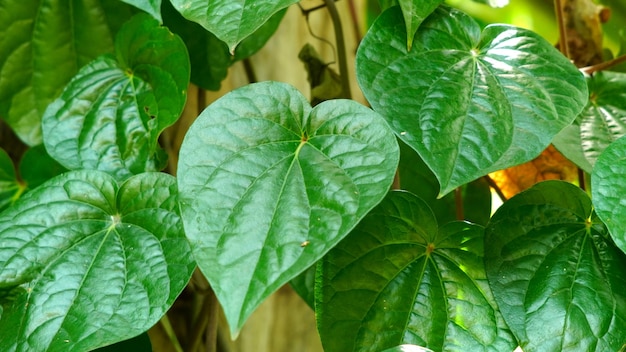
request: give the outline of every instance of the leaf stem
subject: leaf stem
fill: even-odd
[[[250,58],[247,58],[242,60],[247,79],[248,79],[249,83],[254,83],[258,82],[258,80],[253,66],[251,62]]]
[[[351,99],[350,83],[348,75],[348,70],[345,40],[340,17],[335,4],[335,0],[324,0],[327,8],[329,12],[334,29],[338,56],[339,72],[341,81],[342,91],[340,98]]]
[[[194,288],[196,292],[203,297],[202,305],[191,334],[190,340],[190,351],[200,351],[213,352],[217,351],[217,337],[218,315],[218,302],[215,294],[206,279],[197,268],[193,273]],[[203,337],[205,335],[205,348],[201,349]]]
[[[581,68],[580,71],[581,71],[586,74],[590,75],[596,72],[603,71],[618,65],[622,63],[626,62],[626,55],[623,55],[608,61],[598,64]]]
[[[580,168],[578,168],[578,177],[579,187],[584,191],[586,191],[585,176],[585,171]]]
[[[499,197],[503,203],[507,201],[507,198],[499,187],[492,178],[487,175],[485,175],[484,178],[487,182],[490,187],[494,190]]]
[[[456,218],[458,220],[464,220],[464,215],[463,198],[462,191],[461,187],[457,187],[455,190],[455,198]]]

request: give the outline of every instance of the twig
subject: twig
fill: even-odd
[[[242,59],[243,63],[244,69],[249,83],[254,83],[258,82],[254,69],[251,62],[249,58],[247,58],[243,60]]]
[[[603,71],[620,64],[626,62],[626,55],[623,55],[608,61],[598,64],[581,68],[580,71],[581,71],[586,74],[590,75],[596,72]]]
[[[487,175],[485,175],[484,178],[487,182],[490,187],[494,190],[499,197],[503,203],[507,201],[507,198],[499,187],[492,178]]]
[[[570,59],[569,45],[567,35],[563,10],[562,0],[554,0],[555,8],[555,14],[556,14],[559,31],[559,51],[565,56]]]
[[[204,351],[209,352],[213,352],[217,351],[217,336],[218,314],[218,302],[214,292],[200,271],[197,268],[194,272],[192,279],[194,286],[196,292],[203,296],[202,306],[193,327],[190,339],[190,351],[196,352],[202,344],[203,335],[207,338]]]
[[[348,69],[346,53],[345,41],[340,17],[336,7],[334,0],[324,0],[333,24],[335,34],[338,56],[339,72],[341,81],[342,91],[340,98],[351,99],[350,83],[348,75]]]
[[[360,43],[362,39],[361,32],[361,30],[359,22],[359,17],[357,13],[356,8],[354,1],[355,0],[349,0],[348,2],[350,14],[352,21],[353,29],[357,44],[358,43]]]
[[[396,169],[396,170],[391,188],[393,190],[397,190],[401,189],[401,183],[400,178],[399,169]]]

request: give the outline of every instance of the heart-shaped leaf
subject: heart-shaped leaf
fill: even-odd
[[[626,253],[626,207],[624,201],[624,194],[626,194],[626,181],[623,176],[626,174],[626,136],[612,143],[599,157],[593,169],[591,181],[593,205],[599,217],[606,225],[611,234],[613,239],[619,248]]]
[[[0,351],[84,351],[130,338],[144,332],[159,320],[185,286],[195,266],[178,212],[176,181],[172,176],[159,173],[146,173],[132,177],[119,186],[111,176],[97,170],[68,172],[49,181],[20,198],[13,206],[0,214],[0,299],[4,311],[0,320]]]
[[[80,6],[74,6],[49,0],[5,0],[0,5],[0,101],[0,117],[6,120],[20,138],[29,145],[36,145],[42,143],[41,120],[46,107],[62,92],[63,88],[78,71],[82,67],[101,54],[113,51],[113,35],[117,31],[119,22],[130,18],[130,6],[120,4],[118,0],[93,0],[82,2]]]
[[[579,166],[589,172],[594,164],[601,153],[614,141],[626,134],[626,74],[606,71],[596,73],[591,77],[587,78],[589,89],[589,102],[577,119],[576,123],[559,134],[560,138],[555,141],[555,146],[567,157]],[[587,162],[578,162],[581,149]]]
[[[324,102],[313,109],[301,93],[291,86],[275,82],[263,82],[235,90],[209,106],[190,127],[181,147],[178,172],[182,214],[186,232],[201,270],[207,277],[224,309],[232,334],[236,336],[248,316],[266,297],[318,260],[347,234],[369,210],[382,200],[391,185],[398,162],[398,148],[394,135],[381,117],[369,109],[351,100],[335,100]]]
[[[411,51],[413,39],[417,30],[420,25],[444,0],[399,0],[398,2],[401,8],[405,22],[407,39],[407,50]]]
[[[525,352],[544,351],[619,351],[626,340],[626,278],[620,274],[622,268],[626,267],[626,257],[611,240],[606,228],[592,211],[591,201],[585,193],[574,185],[560,181],[545,181],[505,202],[494,215],[486,230],[485,264],[490,285],[503,316]]]
[[[464,222],[451,222],[439,228],[432,212],[422,200],[407,192],[392,192],[358,224],[355,230],[324,258],[319,266],[316,284],[316,317],[320,334],[325,351],[379,351],[405,343],[419,345],[438,351],[512,351],[516,345],[497,309],[486,280],[483,262],[483,227]]]
[[[158,145],[158,137],[163,130],[177,120],[184,106],[189,78],[189,62],[184,43],[166,28],[159,25],[157,21],[145,14],[136,16],[121,29],[116,38],[116,48],[117,60],[110,56],[101,56],[80,70],[64,90],[61,96],[48,107],[43,118],[44,143],[51,156],[68,169],[96,169],[108,172],[121,180],[131,175],[147,171],[158,171],[163,167],[164,158]]]
[[[370,29],[359,47],[357,55],[357,77],[360,85],[373,108],[384,116],[399,137],[417,151],[436,176],[441,186],[440,196],[487,173],[531,160],[543,151],[559,131],[572,122],[585,105],[587,98],[587,87],[582,74],[548,42],[531,31],[505,25],[489,25],[481,34],[479,24],[460,11],[441,6],[420,25],[411,52],[406,51],[406,34],[400,9],[392,8],[383,13]]]
[[[214,34],[221,40],[227,44],[231,53],[234,53],[236,46],[244,39],[249,36],[262,26],[271,17],[280,10],[298,2],[298,0],[214,0],[210,1],[202,0],[171,0],[171,2],[177,10],[186,18],[199,24]]]

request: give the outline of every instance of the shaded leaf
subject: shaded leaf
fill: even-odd
[[[44,143],[51,156],[68,169],[96,169],[108,172],[119,179],[147,171],[157,171],[162,168],[165,160],[158,143],[158,137],[163,130],[177,120],[184,107],[189,76],[189,63],[184,43],[155,20],[144,14],[136,16],[121,29],[116,39],[116,59],[108,55],[100,57],[81,69],[64,90],[61,96],[48,107],[43,119]]]
[[[379,114],[351,100],[331,100],[312,108],[300,92],[285,83],[265,82],[247,86],[231,92],[208,107],[191,126],[182,144],[178,168],[179,185],[182,197],[181,206],[186,232],[201,270],[207,277],[224,309],[232,334],[236,335],[252,311],[271,293],[313,264],[345,236],[371,208],[381,201],[391,185],[398,160],[398,149],[395,137]]]
[[[314,293],[315,291],[315,277],[317,269],[317,263],[316,263],[297,276],[290,280],[290,285],[294,290],[305,302],[312,309],[314,309],[315,299]]]
[[[244,39],[256,31],[276,13],[292,4],[297,3],[297,0],[257,0],[253,1],[243,0],[216,0],[207,2],[206,0],[170,0],[176,10],[189,20],[199,23],[203,27],[214,34],[221,40],[226,43],[231,53],[234,53],[237,45]]]
[[[85,351],[136,336],[154,325],[169,308],[186,284],[195,266],[178,212],[176,181],[172,176],[158,173],[146,173],[132,177],[119,186],[110,175],[98,171],[91,170],[68,172],[49,181],[20,198],[14,206],[0,214],[0,286],[5,291],[0,296],[3,313],[0,322],[0,351]]]
[[[19,165],[20,176],[26,184],[29,190],[31,190],[48,180],[66,171],[66,169],[48,155],[43,145],[38,145],[27,150],[23,155]]]
[[[120,0],[122,1],[144,11],[161,23],[163,22],[161,16],[161,0]]]
[[[619,248],[626,253],[626,208],[624,205],[624,195],[626,191],[626,181],[623,176],[626,174],[626,137],[622,137],[610,145],[600,156],[593,169],[591,183],[592,197],[594,206],[599,218],[605,223],[613,239]]]
[[[399,137],[417,151],[441,183],[440,197],[453,189],[490,172],[529,161],[543,151],[558,132],[573,121],[586,102],[587,88],[581,73],[550,44],[533,32],[506,25],[489,25],[481,34],[479,25],[468,16],[458,11],[441,6],[419,26],[411,53],[406,52],[406,36],[399,8],[392,8],[383,13],[369,31],[360,45],[357,55],[357,77],[365,95],[375,110],[383,115]]]
[[[392,192],[358,224],[355,230],[327,255],[319,265],[316,287],[316,317],[320,334],[325,351],[379,351],[406,343],[424,346],[437,351],[512,351],[516,345],[498,312],[486,280],[483,264],[483,227],[464,222],[452,222],[439,228],[432,212],[422,200],[407,192]]]
[[[69,1],[59,0],[7,0],[0,3],[0,115],[24,142],[32,146],[42,143],[40,122],[47,105],[59,95],[64,87],[80,68],[101,54],[113,51],[113,35],[117,29],[117,23],[130,17],[130,7],[115,0],[82,0],[71,6]],[[108,11],[112,3],[116,11]]]
[[[486,230],[485,243],[490,244],[485,249],[485,262],[488,279],[503,316],[525,352],[545,351],[618,351],[626,340],[626,281],[620,270],[626,266],[626,257],[611,240],[605,226],[592,211],[591,200],[582,190],[571,184],[560,181],[545,181],[514,197],[503,204],[494,215]]]

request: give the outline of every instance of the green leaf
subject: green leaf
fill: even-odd
[[[605,227],[592,211],[591,201],[585,193],[574,185],[559,181],[545,181],[505,202],[494,215],[486,230],[485,243],[489,244],[485,249],[485,264],[490,285],[504,317],[525,352],[544,351],[618,351],[626,340],[626,281],[620,270],[626,266],[626,257],[611,240]]]
[[[582,149],[582,143],[580,133],[580,123],[581,115],[570,125],[565,128],[555,136],[552,142],[556,149],[577,166],[586,172],[591,173],[593,167],[585,155]]]
[[[171,2],[177,10],[186,18],[199,24],[214,34],[221,40],[227,44],[231,53],[235,53],[235,47],[244,39],[256,31],[276,13],[281,10],[293,4],[298,2],[298,0],[257,0],[253,1],[245,0],[216,0],[212,1],[200,0],[171,0]]]
[[[398,346],[382,351],[383,352],[433,352],[432,350],[422,347],[415,345],[404,344],[399,346]]]
[[[499,8],[507,6],[509,4],[509,0],[472,0],[475,2],[485,4],[490,6],[494,8]]]
[[[0,211],[4,210],[12,204],[21,194],[24,191],[25,187],[17,178],[12,160],[4,150],[0,148]]]
[[[100,55],[113,50],[113,37],[119,21],[130,17],[130,7],[121,4],[116,0],[84,0],[77,2],[58,0],[7,0],[0,3],[0,74],[0,115],[24,142],[30,145],[36,145],[42,142],[40,122],[47,105],[59,95],[63,88],[81,67]],[[109,11],[112,3],[116,11]]]
[[[426,202],[433,211],[439,224],[443,224],[457,220],[457,212],[456,195],[452,193],[448,194],[442,198],[438,199],[439,186],[436,178],[417,153],[403,142],[399,142],[400,148],[400,161],[398,171],[401,189],[411,192]],[[485,226],[491,217],[491,191],[487,181],[481,178],[461,186],[462,208],[464,216],[464,220]]]
[[[161,10],[161,0],[121,0],[124,2],[144,11],[154,18],[160,23],[162,23]]]
[[[157,322],[173,303],[188,281],[195,266],[178,211],[176,181],[174,177],[159,173],[146,173],[132,177],[119,186],[109,174],[91,170],[68,172],[49,181],[20,198],[13,206],[0,214],[0,287],[5,289],[0,296],[3,312],[0,322],[0,351],[85,351],[130,338],[144,332]]]
[[[184,107],[189,76],[189,62],[184,43],[155,20],[145,14],[136,16],[121,29],[116,39],[117,60],[110,56],[101,56],[80,70],[64,90],[61,96],[48,107],[43,118],[44,143],[51,156],[68,169],[96,169],[110,173],[120,180],[132,175],[148,171],[157,171],[162,168],[164,159],[158,143],[158,137],[163,130],[177,120]]]
[[[181,146],[178,172],[182,214],[186,232],[200,268],[209,281],[223,307],[233,335],[237,334],[249,315],[266,297],[317,261],[349,232],[368,211],[381,201],[391,185],[398,162],[398,147],[394,136],[383,119],[373,111],[351,100],[332,100],[312,108],[301,93],[291,86],[276,82],[263,82],[244,87],[231,92],[208,107],[191,126]]]
[[[228,46],[214,35],[195,22],[188,21],[177,12],[169,2],[164,2],[162,10],[165,25],[182,38],[189,52],[191,67],[191,82],[207,90],[219,90],[222,80],[227,76],[229,67],[235,62],[246,58],[260,50],[274,33],[286,13],[286,9],[278,12],[274,15],[254,33],[242,41],[237,47],[233,56],[229,53]]]
[[[585,105],[587,98],[587,89],[582,73],[550,44],[533,32],[506,25],[489,25],[481,34],[479,25],[468,16],[458,11],[441,6],[419,26],[410,54],[406,49],[406,31],[399,8],[391,8],[382,14],[366,35],[357,52],[357,77],[362,90],[374,109],[384,116],[399,137],[417,151],[436,176],[441,186],[440,197],[459,186],[493,171],[527,162],[541,153],[559,131],[572,122]]]
[[[319,266],[316,287],[316,316],[320,335],[325,351],[379,351],[405,343],[420,345],[438,351],[512,351],[516,345],[497,310],[486,280],[483,263],[483,227],[464,222],[452,222],[439,228],[434,215],[425,202],[408,192],[393,192],[358,224],[355,230],[326,256]]]
[[[131,339],[120,342],[101,348],[93,351],[97,352],[136,352],[151,352],[153,351],[151,342],[147,333],[144,333],[140,335]]]
[[[304,301],[309,307],[314,310],[315,300],[314,291],[315,293],[315,277],[317,269],[317,263],[316,263],[297,276],[290,280],[290,285],[294,290]]]
[[[35,189],[38,186],[50,179],[68,170],[57,162],[48,155],[43,145],[39,145],[28,149],[21,158],[19,165],[20,175],[29,190]]]
[[[406,28],[407,42],[407,51],[411,51],[414,36],[418,28],[421,24],[439,5],[443,3],[443,0],[398,0],[399,4],[401,8]]]
[[[626,136],[612,143],[599,157],[592,172],[591,185],[593,204],[599,217],[606,225],[614,241],[621,250],[626,252],[626,209],[623,203],[623,196],[626,191],[626,181],[623,176],[626,172]]]

